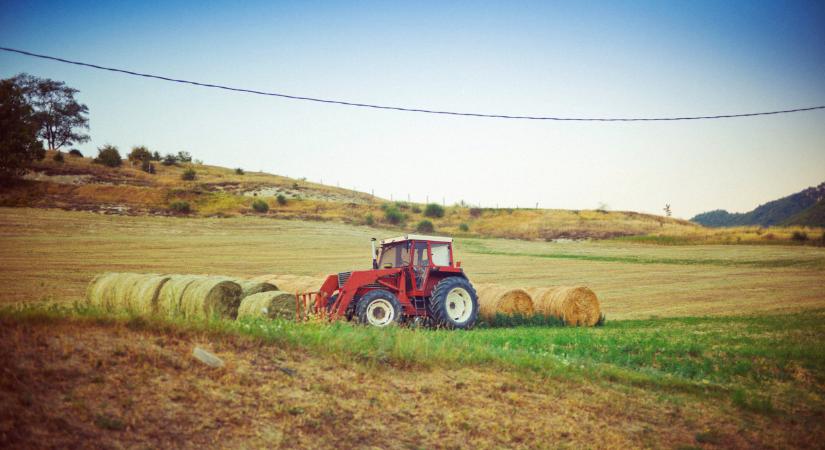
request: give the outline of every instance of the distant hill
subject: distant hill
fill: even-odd
[[[825,212],[822,199],[825,199],[825,182],[816,187],[811,187],[794,194],[764,204],[747,213],[730,213],[724,210],[716,210],[698,214],[690,220],[709,227],[720,227],[754,225],[763,226],[786,225],[825,226]]]

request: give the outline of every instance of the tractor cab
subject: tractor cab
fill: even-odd
[[[376,326],[384,326],[407,319],[424,319],[437,326],[448,328],[469,328],[474,325],[478,312],[477,294],[458,263],[454,261],[452,238],[411,234],[398,237],[380,240],[380,248],[376,249],[376,240],[372,239],[372,270],[344,272],[328,277],[317,294],[316,309],[324,308],[332,318],[343,317]]]

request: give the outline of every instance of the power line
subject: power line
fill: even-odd
[[[365,108],[444,115],[488,118],[534,120],[563,121],[612,122],[669,121],[719,119],[773,115],[818,110],[825,109],[825,105],[772,111],[734,114],[642,118],[638,117],[628,118],[594,118],[537,116],[494,114],[459,112],[380,105],[310,97],[263,91],[192,81],[108,67],[56,57],[34,53],[22,50],[4,47],[0,47],[0,50],[48,60],[97,69],[154,79],[217,89],[298,100]]]

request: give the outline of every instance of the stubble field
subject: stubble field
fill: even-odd
[[[688,447],[817,446],[823,437],[825,249],[795,246],[663,246],[610,242],[557,243],[459,238],[455,253],[472,280],[516,286],[589,285],[598,295],[608,319],[605,327],[585,329],[527,327],[480,329],[465,333],[421,330],[372,330],[349,326],[298,325],[289,323],[175,324],[74,312],[70,309],[3,311],[3,358],[9,375],[1,388],[6,412],[0,419],[0,443],[72,445],[94,436],[104,444],[197,446],[332,446],[346,438],[343,446],[418,447],[514,447],[597,446]],[[394,232],[331,223],[286,221],[258,218],[201,219],[108,216],[94,213],[16,208],[0,210],[0,300],[4,305],[39,304],[69,305],[82,297],[91,275],[103,271],[202,273],[248,276],[276,273],[314,275],[369,267],[369,237],[386,237]],[[196,343],[210,347],[230,363],[217,373],[192,364],[188,353]],[[274,367],[288,366],[302,375],[297,377]],[[162,421],[175,433],[158,432]]]

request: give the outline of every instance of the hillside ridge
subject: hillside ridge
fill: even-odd
[[[693,222],[710,227],[755,226],[795,225],[806,226],[825,226],[822,213],[803,214],[810,208],[823,208],[816,205],[825,199],[825,181],[817,186],[804,189],[796,193],[762,204],[747,213],[731,213],[722,209],[705,212],[697,215],[690,219]]]

